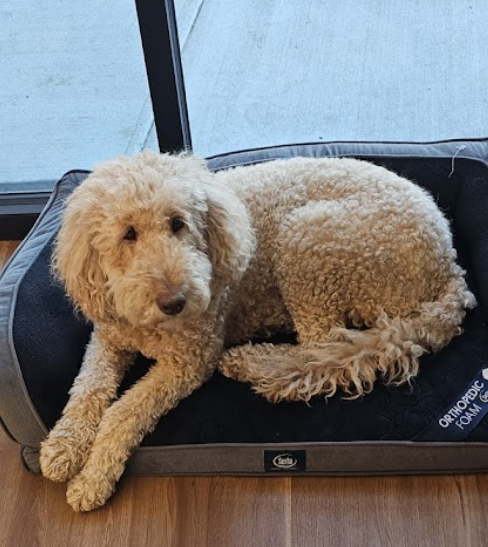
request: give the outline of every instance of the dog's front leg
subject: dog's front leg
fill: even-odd
[[[116,483],[124,471],[126,462],[132,452],[141,442],[145,434],[153,429],[160,417],[176,406],[184,398],[201,385],[208,375],[209,367],[184,363],[179,359],[169,363],[167,359],[156,362],[146,375],[109,408],[104,415],[87,462],[79,474],[72,479],[68,486],[67,493],[68,503],[77,511],[89,511],[104,504],[114,491]],[[193,358],[198,362],[198,358],[195,354]]]
[[[62,415],[41,446],[40,463],[43,476],[58,482],[68,480],[78,473],[86,460],[96,434],[102,415],[115,397],[124,372],[133,359],[133,354],[113,348],[95,330],[88,345],[80,371],[70,391],[70,397]]]

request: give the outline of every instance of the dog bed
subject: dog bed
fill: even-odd
[[[213,170],[289,157],[352,156],[380,164],[428,189],[451,221],[460,262],[467,271],[468,284],[477,297],[478,307],[467,314],[463,333],[439,353],[421,357],[420,373],[411,386],[387,387],[378,382],[372,393],[357,401],[343,400],[339,394],[327,401],[318,396],[308,404],[284,402],[275,405],[254,394],[247,385],[216,375],[160,421],[129,461],[128,473],[147,475],[224,474],[376,474],[460,472],[488,471],[488,350],[488,139],[419,144],[403,143],[325,143],[285,146],[232,153],[208,158],[208,165]],[[5,430],[21,447],[22,459],[28,469],[38,473],[39,444],[56,421],[68,399],[68,391],[78,371],[92,326],[74,312],[61,287],[51,278],[49,265],[53,239],[57,232],[65,199],[89,173],[85,171],[70,171],[57,184],[39,220],[5,268],[0,279],[0,419]],[[121,389],[125,389],[145,373],[151,363],[141,355],[128,373]]]

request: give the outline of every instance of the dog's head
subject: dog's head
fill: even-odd
[[[218,182],[203,161],[188,155],[178,156],[145,152],[131,159],[123,157],[99,166],[73,193],[68,199],[61,228],[56,241],[53,257],[53,270],[62,281],[77,307],[92,321],[125,320],[135,327],[151,327],[161,324],[171,325],[175,318],[181,320],[192,319],[206,311],[215,289],[238,281],[247,267],[253,250],[254,236],[246,209],[235,193]]]

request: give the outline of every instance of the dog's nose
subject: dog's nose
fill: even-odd
[[[183,293],[179,292],[172,292],[158,295],[156,299],[156,303],[159,308],[164,314],[169,315],[176,315],[180,314],[183,310],[186,304],[186,299]]]

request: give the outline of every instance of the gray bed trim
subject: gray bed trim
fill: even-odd
[[[373,157],[377,156],[396,157],[427,158],[431,157],[448,158],[452,159],[455,171],[455,159],[468,159],[479,160],[488,166],[488,139],[472,140],[439,141],[428,143],[372,142],[345,142],[307,143],[264,148],[259,150],[247,150],[214,156],[208,159],[209,165],[215,170],[256,163],[254,158],[258,151],[262,157],[261,162],[304,155],[314,157],[323,157],[323,155],[313,153],[314,150],[321,148],[327,150],[328,156],[350,156]],[[293,149],[292,155],[289,150]]]
[[[37,447],[45,436],[47,430],[32,403],[26,389],[13,341],[13,327],[15,304],[19,287],[25,274],[57,230],[60,220],[60,210],[66,197],[86,174],[79,172],[69,172],[56,185],[46,206],[27,236],[8,262],[0,277],[0,408],[1,424],[11,438],[26,446]]]
[[[189,445],[158,447],[140,447],[128,462],[127,474],[144,476],[225,475],[262,475],[267,476],[292,475],[383,475],[451,473],[471,473],[488,471],[488,443],[417,443],[409,441],[395,442],[376,441],[372,442],[356,441],[357,442],[339,443],[242,444]],[[264,472],[263,462],[264,450],[283,451],[306,450],[307,472]],[[31,449],[22,449],[22,457],[26,468],[34,472],[39,472],[38,451]]]

